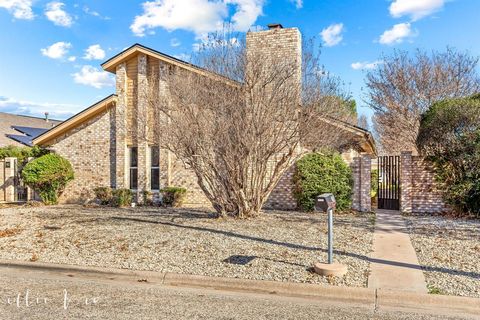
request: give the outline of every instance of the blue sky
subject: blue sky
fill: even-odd
[[[236,30],[243,32],[254,26],[264,26],[269,23],[280,22],[286,27],[298,27],[306,38],[316,37],[323,43],[322,62],[329,71],[343,79],[357,101],[360,113],[370,115],[371,111],[364,107],[362,90],[366,70],[380,63],[382,53],[387,54],[396,48],[412,51],[416,48],[442,50],[449,46],[468,51],[474,55],[480,55],[480,37],[479,0],[233,0],[184,0],[116,1],[98,0],[82,1],[0,0],[0,111],[41,116],[47,110],[53,118],[64,119],[115,91],[113,76],[101,70],[100,64],[123,49],[137,42],[171,55],[182,57],[192,52],[195,43],[199,43],[205,34],[216,29],[226,21],[232,22]]]

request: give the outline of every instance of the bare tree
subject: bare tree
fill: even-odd
[[[321,119],[343,119],[349,114],[344,107],[347,96],[340,89],[340,81],[328,75],[319,64],[319,58],[312,43],[307,43],[304,47],[302,70],[298,70],[298,61],[285,62],[281,59],[271,59],[256,52],[247,52],[244,39],[229,33],[213,34],[192,60],[198,65],[206,69],[195,73],[181,68],[171,68],[163,75],[154,75],[148,79],[151,89],[146,96],[152,108],[159,111],[159,130],[162,134],[161,146],[172,152],[195,172],[199,185],[220,216],[229,214],[242,218],[257,215],[284,172],[307,150],[305,146],[313,149],[321,145],[338,146],[338,129],[329,134],[324,130],[329,124]],[[167,76],[168,94],[162,96],[158,81]]]
[[[357,125],[361,128],[366,130],[370,130],[367,118],[364,114],[361,114],[358,119]]]
[[[480,83],[477,71],[478,57],[474,57],[465,52],[460,52],[450,47],[444,52],[433,51],[430,55],[426,52],[418,50],[412,55],[405,51],[396,51],[390,56],[384,56],[378,68],[367,73],[366,84],[368,91],[366,101],[375,112],[373,120],[375,129],[379,136],[383,149],[389,153],[410,150],[416,152],[416,143],[421,115],[435,102],[448,98],[468,96],[479,91]]]

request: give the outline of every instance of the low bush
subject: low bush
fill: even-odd
[[[153,206],[154,204],[153,197],[153,193],[151,191],[147,190],[143,190],[142,192],[143,198],[143,205],[148,206]]]
[[[185,188],[177,187],[167,187],[160,190],[162,194],[162,201],[163,205],[175,207],[180,207],[185,199],[187,191]]]
[[[312,153],[305,156],[296,163],[296,171],[294,177],[294,196],[296,197],[298,207],[306,211],[313,211],[316,196],[326,192],[331,193],[335,196],[338,210],[345,210],[351,208],[351,201],[353,181],[352,173],[350,167],[344,162],[339,153],[331,151],[324,151],[316,153]]]
[[[45,204],[54,204],[58,203],[58,198],[62,193],[67,183],[74,179],[74,174],[73,169],[69,161],[59,155],[53,153],[49,153],[33,160],[26,164],[22,170],[22,177],[24,182],[31,187],[38,193]]]
[[[112,190],[112,195],[111,199],[110,204],[114,206],[121,207],[130,206],[132,202],[133,196],[133,192],[129,189],[116,189]]]
[[[480,94],[469,98],[450,99],[434,104],[422,117],[417,145],[422,155],[433,163],[436,180],[440,183],[443,188],[444,200],[451,205],[460,213],[474,214],[480,217]]]
[[[95,194],[96,199],[103,205],[107,205],[111,203],[112,199],[112,188],[108,187],[98,187],[93,190]]]

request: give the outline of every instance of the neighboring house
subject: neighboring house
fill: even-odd
[[[163,73],[177,69],[217,78],[218,75],[191,64],[138,44],[135,44],[102,64],[103,69],[116,75],[116,93],[107,97],[34,139],[34,143],[51,149],[68,159],[72,164],[75,171],[75,180],[69,184],[61,200],[65,202],[76,202],[91,199],[93,188],[100,186],[134,189],[140,197],[143,190],[149,190],[158,195],[159,189],[168,186],[182,186],[188,190],[187,205],[202,206],[209,203],[198,185],[195,174],[170,152],[158,147],[162,134],[153,134],[154,130],[149,130],[150,135],[144,139],[138,139],[147,126],[153,126],[153,120],[151,116],[141,122],[135,114],[153,114],[141,93],[147,90],[147,71],[157,67],[159,75],[158,88],[154,88],[167,98],[169,89],[167,77],[162,77]],[[278,28],[247,34],[247,50],[274,51],[284,59],[293,59],[301,71],[301,35],[297,28]],[[375,145],[369,132],[349,124],[330,119],[324,128],[319,128],[319,134],[328,127],[345,133],[345,146],[351,146],[345,154],[345,159],[357,153],[375,154]],[[272,194],[271,206],[287,208],[292,206],[290,181],[291,171],[289,170]]]
[[[62,122],[57,120],[50,120],[47,116],[44,118],[12,114],[8,113],[0,112],[0,147],[10,146],[8,145],[17,146],[32,146],[32,140],[41,134],[52,128]]]

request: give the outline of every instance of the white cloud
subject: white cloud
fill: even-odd
[[[10,113],[26,115],[41,117],[43,117],[45,112],[49,112],[49,117],[53,119],[63,119],[67,118],[71,116],[83,108],[77,105],[71,104],[48,103],[42,102],[36,102],[5,97],[0,96],[0,111]]]
[[[16,19],[31,20],[34,18],[34,14],[31,7],[32,7],[32,0],[0,0],[0,8],[4,8],[16,18]]]
[[[177,47],[181,45],[181,42],[176,38],[172,38],[170,42],[170,45],[173,47]]]
[[[84,6],[83,9],[84,12],[89,15],[102,19],[106,20],[110,20],[110,17],[101,15],[100,13],[91,9],[87,6]]]
[[[248,31],[250,27],[254,24],[257,19],[263,12],[263,7],[265,0],[225,0],[225,3],[236,7],[236,11],[231,19],[233,23],[233,27],[238,31]]]
[[[72,75],[76,83],[94,87],[98,89],[106,87],[114,86],[115,82],[113,78],[110,74],[106,72],[89,65],[84,65],[79,72],[75,73]]]
[[[57,42],[48,47],[44,48],[40,50],[42,54],[43,55],[53,59],[62,59],[67,54],[69,50],[72,46],[71,43],[63,42]]]
[[[341,33],[343,32],[343,23],[339,23],[337,24],[333,24],[326,28],[321,31],[321,36],[326,46],[329,47],[334,46],[338,44],[342,41],[343,37]]]
[[[206,0],[155,0],[153,1],[147,1],[142,4],[143,8],[143,13],[135,17],[134,21],[130,27],[133,33],[138,36],[143,36],[154,28],[161,27],[169,31],[180,29],[191,31],[198,35],[222,29],[224,23],[229,16],[229,11],[235,11],[231,19],[234,29],[238,31],[247,31],[254,23],[262,11],[265,0],[216,0],[212,1]]]
[[[72,62],[76,61],[76,56],[70,56],[67,60],[71,62]]]
[[[289,0],[294,3],[297,9],[301,9],[303,6],[303,0]]]
[[[58,26],[69,27],[73,24],[73,20],[71,16],[65,11],[63,9],[64,3],[60,2],[52,1],[54,2],[49,2],[46,6],[45,13],[46,17],[56,25]]]
[[[396,18],[404,16],[410,16],[413,21],[417,20],[429,15],[439,10],[444,6],[445,0],[395,0],[390,4],[389,10],[391,15]]]
[[[414,37],[416,34],[412,31],[410,23],[401,23],[395,25],[390,29],[385,31],[380,37],[379,42],[382,44],[394,44],[403,42],[404,38]]]
[[[375,69],[378,65],[383,63],[383,61],[379,60],[371,62],[366,61],[362,62],[356,62],[351,64],[352,69],[357,70],[368,70]]]
[[[101,60],[105,58],[105,52],[101,47],[99,44],[89,46],[85,51],[85,54],[83,58],[83,59],[88,60]]]

